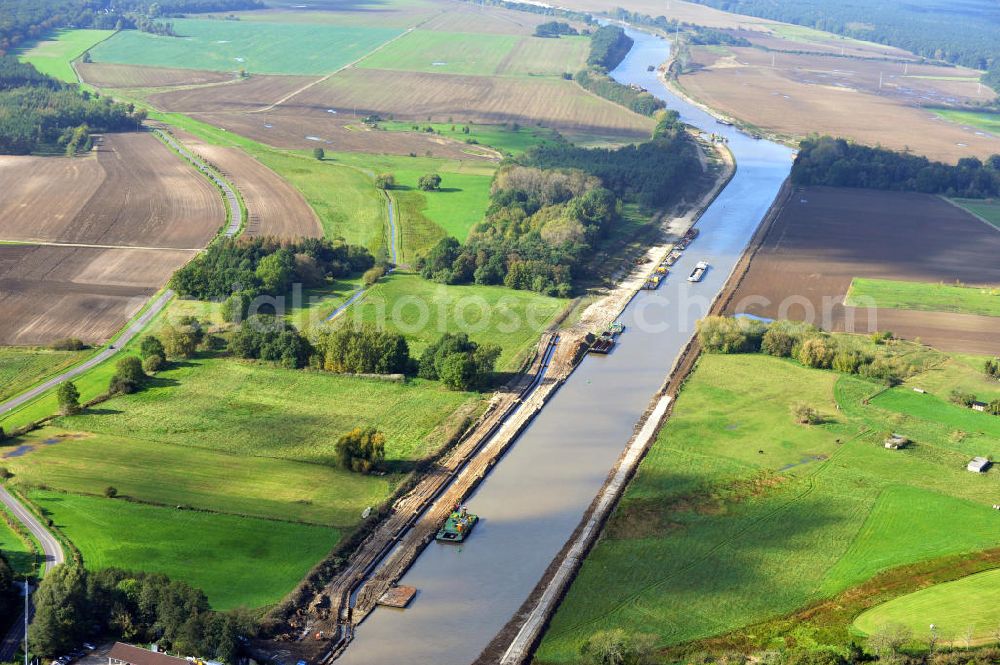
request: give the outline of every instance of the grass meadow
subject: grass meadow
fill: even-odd
[[[464,133],[462,123],[453,124],[447,123],[422,123],[394,121],[384,121],[379,123],[380,128],[389,131],[423,131],[426,127],[430,127],[439,134],[459,141],[472,140],[507,154],[517,155],[536,145],[556,140],[557,134],[554,130],[537,127],[521,127],[517,129],[503,125],[469,124],[469,134]]]
[[[114,567],[163,573],[204,590],[214,608],[222,610],[240,606],[255,608],[272,604],[293,588],[311,567],[328,553],[341,536],[336,529],[138,504],[126,501],[37,490],[29,493],[29,497],[80,550],[86,567],[93,569]]]
[[[0,401],[6,400],[23,392],[44,379],[84,359],[88,353],[87,351],[76,352],[14,347],[0,347]]]
[[[495,74],[503,61],[519,42],[519,37],[510,35],[460,33],[414,30],[382,49],[368,56],[357,65],[361,68],[383,69],[432,73],[491,76]]]
[[[995,135],[1000,136],[1000,114],[987,112],[965,111],[945,109],[935,109],[934,113],[938,116],[954,123],[970,126],[975,128]]]
[[[951,200],[963,208],[985,220],[992,225],[1000,229],[1000,203],[992,199],[967,199],[957,198]]]
[[[914,635],[923,635],[928,632],[928,628],[932,623],[944,642],[963,642],[967,632],[971,631],[972,639],[984,643],[996,639],[996,632],[1000,624],[1000,569],[974,574],[955,581],[935,585],[897,598],[865,612],[855,620],[853,625],[860,633],[871,634],[884,625],[903,625],[911,629]]]
[[[417,357],[430,344],[446,332],[467,332],[472,340],[483,343],[496,343],[504,349],[496,368],[506,371],[516,370],[524,359],[535,349],[539,337],[557,315],[569,304],[568,300],[549,297],[534,292],[514,290],[499,286],[463,285],[443,285],[428,281],[413,273],[395,272],[375,286],[338,321],[339,326],[356,321],[373,322],[406,335],[413,356]]]
[[[990,316],[1000,316],[1000,286],[971,286],[878,279],[854,278],[845,301],[845,305],[864,306],[865,303],[873,301],[878,308],[886,308],[907,310],[948,312]]]
[[[300,23],[284,23],[195,19],[174,19],[174,25],[177,37],[155,35],[134,30],[122,31],[92,50],[93,61],[100,62],[217,71],[238,71],[242,69],[255,74],[286,74],[319,75],[330,73],[358,59],[401,33],[400,29],[372,27],[346,27]]]
[[[42,73],[68,83],[78,83],[78,78],[71,64],[85,52],[114,34],[113,30],[66,29],[57,31],[52,38],[37,42],[20,54],[20,59],[30,63]]]
[[[32,548],[16,533],[11,529],[6,520],[14,518],[4,509],[0,509],[4,511],[3,519],[0,519],[0,551],[7,560],[15,574],[29,575],[33,573],[40,558]]]
[[[995,512],[989,504],[1000,490],[1000,476],[969,474],[964,467],[971,453],[1000,455],[1000,443],[991,435],[956,437],[957,415],[898,402],[914,392],[905,385],[863,404],[883,387],[855,377],[805,368],[793,362],[760,355],[704,355],[678,399],[675,410],[642,464],[552,622],[536,657],[539,663],[575,662],[580,644],[595,631],[616,628],[655,635],[662,647],[740,631],[860,584],[876,574],[895,567],[1000,545]],[[825,421],[818,426],[801,426],[792,421],[791,406],[801,401],[817,409]],[[881,444],[886,431],[902,431],[917,442],[907,450],[889,452]],[[782,634],[794,633],[799,645],[821,638],[785,624]]]

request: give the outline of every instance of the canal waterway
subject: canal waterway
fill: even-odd
[[[777,194],[791,167],[791,150],[765,140],[755,140],[673,95],[647,67],[667,60],[670,43],[641,31],[627,30],[636,43],[612,76],[622,83],[641,85],[679,112],[685,122],[706,131],[726,136],[738,166],[736,175],[698,222],[699,234],[657,292],[640,292],[621,316],[626,328],[616,349],[607,356],[587,356],[467,502],[470,509],[482,518],[469,540],[462,545],[431,543],[400,582],[420,590],[409,608],[402,611],[379,607],[357,629],[354,641],[338,661],[347,665],[384,665],[388,664],[469,665],[518,609],[572,533],[631,436],[633,428],[694,331],[695,321],[705,315]],[[702,259],[712,266],[699,284],[688,283],[686,277]]]

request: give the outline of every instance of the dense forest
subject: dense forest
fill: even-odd
[[[698,3],[728,11],[792,23],[874,42],[900,47],[922,56],[980,69],[988,69],[1000,59],[1000,5],[993,0],[882,0],[875,2],[868,0],[798,0],[794,2],[776,2],[772,0],[693,0]]]
[[[78,91],[76,86],[67,85],[41,74],[31,64],[21,64],[14,56],[0,56],[0,154],[26,154],[43,149],[60,149],[72,154],[78,149],[85,149],[89,142],[89,133],[134,130],[145,117],[145,111],[136,109],[130,104],[115,103],[109,98]]]
[[[539,146],[527,152],[518,162],[505,166],[496,175],[486,216],[473,230],[465,245],[450,237],[443,239],[416,265],[425,278],[448,284],[503,284],[513,289],[530,290],[564,297],[570,295],[579,269],[620,220],[623,203],[633,203],[649,210],[667,207],[697,183],[701,169],[697,154],[676,113],[663,113],[650,142],[613,149],[585,149],[566,144]]]
[[[933,162],[924,157],[861,145],[827,136],[803,140],[792,170],[792,182],[802,185],[820,185],[920,192],[974,198],[994,197],[1000,195],[1000,155],[994,155],[984,162],[974,157],[963,158],[955,165]]]
[[[623,85],[609,77],[607,72],[618,66],[632,47],[633,40],[627,36],[622,28],[615,26],[604,26],[592,33],[591,38],[590,51],[587,62],[589,67],[577,73],[573,78],[580,86],[597,95],[626,107],[635,112],[650,116],[665,107],[665,103],[646,91],[635,87]]]
[[[608,72],[618,66],[628,53],[634,42],[624,31],[621,27],[608,25],[600,28],[592,33],[590,49],[587,61],[588,65],[602,68]]]
[[[0,14],[0,56],[26,43],[44,37],[53,30],[66,27],[106,29],[139,28],[154,32],[162,32],[162,25],[156,19],[191,13],[264,8],[262,0],[116,0],[113,4],[104,0],[4,0]]]

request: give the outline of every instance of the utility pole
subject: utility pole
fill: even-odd
[[[880,72],[879,85],[878,90],[880,91],[882,90],[883,82],[883,74],[884,73]]]

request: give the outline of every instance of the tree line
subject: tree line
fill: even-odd
[[[1000,195],[1000,155],[993,155],[984,162],[975,157],[961,158],[955,166],[933,161],[921,156],[853,143],[843,139],[825,136],[808,138],[802,142],[792,170],[792,182],[801,185],[819,185],[919,192],[971,198],[985,198]]]
[[[65,84],[38,72],[32,65],[19,62],[14,56],[1,56],[0,61],[0,154],[26,154],[43,149],[57,148],[71,152],[88,147],[90,132],[109,132],[135,129],[145,119],[146,113],[130,104],[115,103],[109,98],[78,90],[77,86]]]
[[[558,21],[550,21],[536,25],[534,36],[546,38],[558,38],[564,35],[579,35],[578,31],[566,22]]]
[[[588,67],[576,73],[573,78],[582,87],[591,92],[641,114],[651,116],[664,107],[665,103],[648,92],[637,87],[623,85],[610,77],[608,72],[618,66],[628,53],[634,42],[627,35],[621,27],[608,25],[598,29],[591,34],[590,50],[587,61]]]
[[[492,184],[491,203],[482,222],[474,227],[464,246],[451,236],[442,239],[416,262],[422,277],[441,283],[499,285],[563,297],[570,295],[579,269],[619,221],[623,203],[635,203],[650,212],[673,204],[697,182],[701,169],[696,149],[675,112],[665,112],[660,116],[650,142],[611,149],[584,149],[565,143],[538,145],[498,171]]]
[[[257,634],[256,620],[248,610],[218,612],[211,610],[204,592],[161,574],[125,571],[116,568],[88,571],[79,565],[65,564],[53,568],[43,579],[34,595],[35,615],[29,631],[29,642],[35,653],[52,657],[77,648],[82,641],[98,637],[129,642],[157,643],[162,649],[196,654],[231,664],[236,664],[241,642]]]

